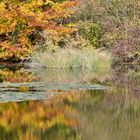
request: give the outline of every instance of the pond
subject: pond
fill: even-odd
[[[61,69],[26,68],[19,66],[14,66],[4,65],[0,67],[0,139],[5,140],[77,140],[139,140],[140,124],[140,66],[125,66],[119,69],[101,68],[96,68],[91,71],[76,69],[71,70]]]

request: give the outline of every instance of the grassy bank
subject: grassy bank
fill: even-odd
[[[110,67],[111,63],[111,55],[107,52],[100,52],[94,49],[59,49],[52,53],[46,52],[41,53],[36,53],[32,55],[32,62],[35,63],[36,63],[47,68],[72,68],[70,69],[77,68],[86,69],[91,70],[96,67],[101,67],[99,68],[106,67]]]

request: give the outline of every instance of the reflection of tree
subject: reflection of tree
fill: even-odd
[[[78,106],[77,110],[78,109],[80,113],[79,120],[80,120],[81,136],[84,139],[92,140],[97,139],[102,139],[106,140],[111,139],[116,140],[120,139],[125,140],[132,139],[139,140],[140,122],[139,123],[140,117],[140,97],[136,97],[129,91],[126,93],[123,88],[119,88],[119,89],[116,88],[115,90],[100,91],[90,91],[85,94],[81,97],[79,102],[77,102],[76,106]]]
[[[112,87],[109,88],[109,90],[83,91],[67,91],[63,93],[60,89],[53,92],[61,92],[61,94],[57,94],[49,100],[39,101],[33,101],[17,103],[8,103],[0,104],[0,138],[5,139],[38,140],[66,140],[64,139],[72,140],[76,140],[85,139],[89,140],[100,139],[111,139],[115,140],[121,139],[125,140],[132,139],[139,140],[140,122],[140,98],[139,94],[134,94],[136,93],[133,88],[140,85],[140,81],[132,78],[125,72],[115,71],[112,80]],[[0,74],[3,82],[20,82],[31,81],[35,78],[28,72],[23,72],[22,70],[14,71],[4,69],[0,70]]]
[[[65,99],[63,99],[63,103],[64,102],[68,105],[77,110],[79,123],[78,124],[78,130],[80,131],[80,135],[82,139],[94,140],[95,139],[102,139],[106,140],[111,139],[115,140],[121,139],[125,140],[132,139],[139,140],[140,122],[139,123],[140,117],[140,96],[136,96],[132,94],[132,90],[128,87],[123,87],[115,88],[113,91],[112,89],[101,91],[97,90],[93,91],[89,91],[79,92],[78,91],[74,94],[69,95],[65,95]]]
[[[29,72],[22,70],[23,69],[13,70],[8,69],[4,68],[6,69],[0,69],[0,81],[3,82],[9,82],[13,83],[24,82],[29,82],[33,81],[35,77]]]
[[[76,128],[78,125],[78,121],[76,116],[77,112],[72,106],[64,104],[64,101],[72,100],[72,96],[66,97],[61,96],[61,98],[56,97],[50,101],[37,101],[33,102],[33,101],[18,103],[11,103],[1,104],[0,107],[0,128],[1,132],[0,134],[0,138],[5,139],[26,139],[31,139],[36,140],[41,139],[46,139],[51,140],[52,137],[53,139],[54,140],[63,140],[68,139],[72,140],[75,139],[79,139],[79,137],[76,133]]]
[[[117,90],[114,87],[120,88],[122,91],[122,89],[124,90],[123,93],[131,92],[132,93],[136,95],[136,93],[139,93],[140,91],[140,81],[138,76],[137,75],[137,74],[139,70],[137,67],[133,69],[133,66],[132,69],[126,67],[125,69],[114,70],[113,73],[112,77],[113,89]]]
[[[126,140],[130,138],[137,137],[140,129],[139,125],[140,115],[140,103],[139,105],[140,98],[137,98],[130,93],[131,92],[124,93],[123,88],[113,90],[111,88],[110,90],[98,91],[100,90],[92,91],[71,91],[64,93],[61,91],[62,94],[56,95],[50,100],[38,101],[33,101],[17,103],[8,103],[0,105],[0,131],[1,129],[0,137],[4,139],[32,139],[39,140],[37,139],[57,140],[61,140],[65,139],[72,140],[89,139],[87,140],[100,139],[116,139],[119,134],[120,139]],[[127,133],[129,130],[129,135]]]

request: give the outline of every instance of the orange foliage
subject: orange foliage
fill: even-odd
[[[6,1],[2,0],[1,2],[0,0],[0,59],[7,60],[12,58],[23,59],[33,52],[33,47],[35,44],[37,40],[37,33],[45,30],[52,33],[50,35],[59,37],[67,35],[73,33],[76,29],[68,27],[62,23],[73,14],[73,10],[70,8],[76,5],[76,1],[66,1],[59,3],[55,2],[52,0],[34,0],[26,1],[16,0],[12,0]]]

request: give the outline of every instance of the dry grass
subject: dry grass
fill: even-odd
[[[41,53],[37,53],[32,56],[32,59],[33,63],[37,63],[41,65],[46,67],[47,68],[72,68],[70,69],[76,68],[87,69],[91,70],[96,67],[101,67],[99,68],[106,67],[110,67],[111,63],[111,56],[109,53],[105,52],[100,52],[96,50],[92,49],[59,49],[52,53],[46,53],[48,52]]]

